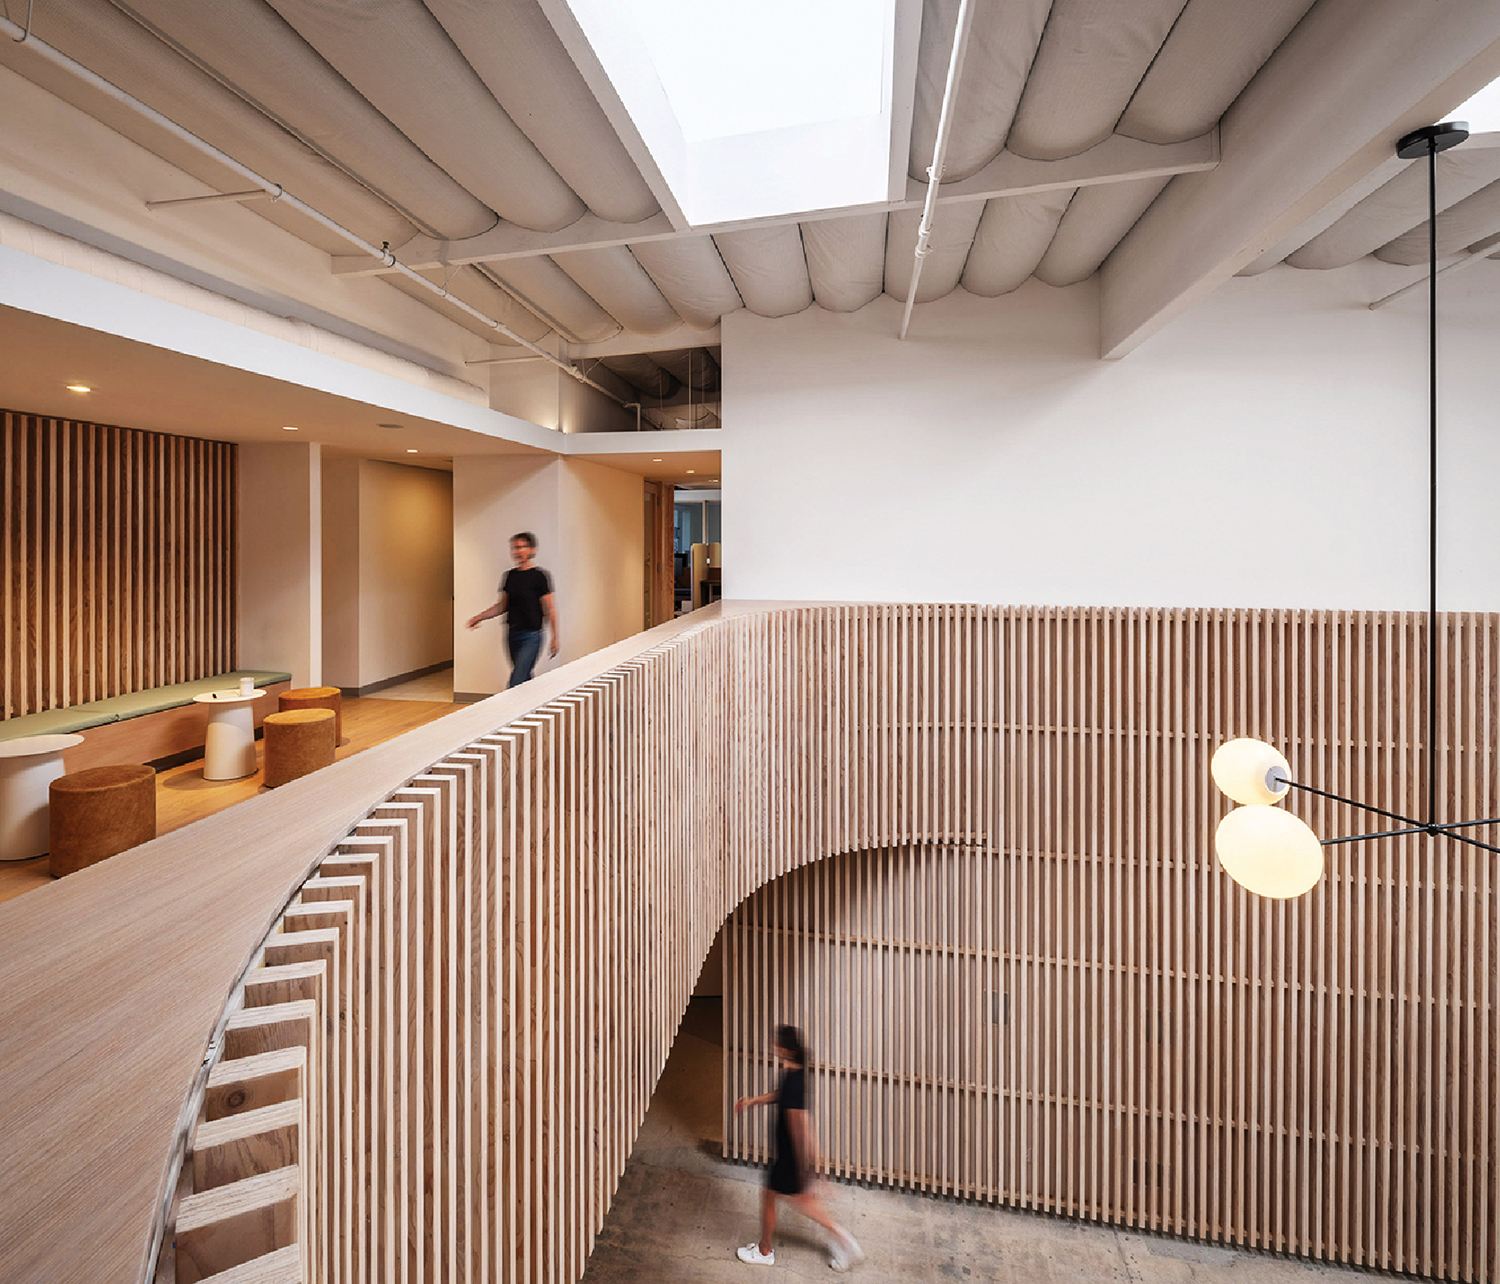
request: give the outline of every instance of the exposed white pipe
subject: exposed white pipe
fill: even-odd
[[[515,342],[583,384],[592,387],[623,407],[624,399],[584,375],[580,370],[510,328],[504,323],[481,312],[397,260],[386,244],[378,247],[291,194],[242,163],[1,15],[0,28],[15,41],[24,41],[28,49],[181,140],[252,183],[266,195],[288,205],[394,271],[447,302],[451,306]],[[224,194],[237,200],[246,199],[243,193]]]
[[[226,203],[239,203],[263,199],[278,200],[277,196],[258,188],[250,191],[229,193],[216,193],[191,197],[150,201],[146,201],[146,207],[152,210],[174,207],[208,205]]]
[[[1463,270],[1487,259],[1494,252],[1496,247],[1492,245],[1487,248],[1467,255],[1440,269],[1437,274],[1440,277]],[[1366,305],[1372,311],[1396,301],[1410,293],[1427,285],[1427,277],[1424,277]]]
[[[961,0],[956,22],[954,39],[941,107],[932,165],[928,168],[929,182],[918,232],[913,270],[898,338],[904,340],[907,333],[924,261],[929,252],[938,195],[951,128],[953,100],[965,57],[971,24],[971,0]]]

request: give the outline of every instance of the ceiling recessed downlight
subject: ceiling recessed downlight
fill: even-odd
[[[388,429],[397,430],[401,429],[405,426],[400,423],[379,423],[377,426],[384,429]]]
[[[664,462],[661,458],[653,458],[651,462],[656,463]]]
[[[297,426],[283,425],[282,428],[283,431],[298,431],[299,429]]]
[[[406,453],[418,453],[418,450],[415,448],[408,448]]]
[[[689,470],[686,470],[687,474],[690,475],[694,474],[695,470],[691,469],[687,469]]]
[[[66,386],[68,390],[79,393],[88,393],[92,391],[91,386],[80,384],[71,384]]]

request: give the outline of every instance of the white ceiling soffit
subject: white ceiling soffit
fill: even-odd
[[[460,184],[507,220],[535,230],[554,230],[575,221],[585,211],[583,203],[500,106],[421,0],[268,0],[314,49],[379,111]]]
[[[712,238],[705,234],[685,237],[669,242],[645,242],[632,247],[632,253],[677,313],[690,325],[700,329],[716,326],[722,316],[743,306],[741,298]]]
[[[958,285],[986,203],[972,201],[943,208],[936,219],[916,298],[916,302],[928,302],[944,297]],[[900,210],[890,214],[887,231],[885,289],[888,294],[904,300],[908,294],[914,266],[920,210]]]
[[[527,339],[537,343],[552,328],[475,268],[452,273],[432,269],[421,272],[426,279],[445,288],[452,296],[507,325]],[[390,283],[411,297],[431,307],[461,326],[499,346],[514,346],[512,342],[461,309],[449,305],[406,277],[390,277]]]
[[[1311,0],[1189,0],[1115,128],[1117,132],[1145,141],[1164,143],[1195,137],[1215,125],[1238,94],[1313,5]]]
[[[498,278],[554,325],[557,330],[571,341],[600,342],[618,333],[621,328],[618,322],[581,287],[548,257],[508,261],[494,266]]]
[[[33,17],[35,34],[171,118],[190,122],[194,131],[251,166],[284,176],[284,185],[368,239],[398,243],[410,235],[411,223],[370,191],[302,144],[239,96],[181,58],[150,33],[105,0],[70,0],[41,5]],[[85,84],[46,63],[23,44],[0,39],[0,62],[217,190],[236,190],[244,180]],[[255,203],[256,212],[330,254],[347,248],[346,244],[289,208],[263,201]],[[478,229],[493,216],[471,199],[466,202],[480,217],[467,225]]]
[[[813,297],[799,230],[797,224],[780,225],[719,234],[713,238],[746,307],[757,315],[775,317],[800,312],[812,304]]]
[[[177,0],[130,0],[120,6],[135,14],[186,57],[206,68],[234,92],[339,165],[421,225],[439,235],[462,236],[485,230],[495,222],[495,212],[458,183],[330,67],[324,59],[263,0],[224,0],[186,5]],[[208,133],[191,106],[185,115],[163,108],[166,114],[248,164],[235,131]],[[152,79],[170,82],[184,73],[183,63],[166,48],[155,47],[143,69]],[[319,200],[280,176],[285,170],[273,153],[255,166],[278,176],[278,181],[320,209]],[[45,10],[82,10],[84,0],[48,0]],[[151,102],[138,77],[120,86]],[[74,54],[86,65],[113,80],[92,58]],[[95,0],[94,12],[113,7]],[[323,210],[338,219],[335,209]]]
[[[540,8],[531,0],[426,0],[428,5],[463,55],[511,118],[516,121],[565,181],[598,217],[625,223],[637,222],[659,211],[655,199]]]
[[[1115,0],[1055,0],[1007,141],[1007,150],[1032,159],[1057,159],[1074,155],[1102,141],[1112,132],[1184,7],[1184,0],[1134,0],[1127,6]]]
[[[661,334],[676,328],[682,320],[645,271],[624,246],[556,254],[553,261],[626,330],[643,334]]]
[[[1093,275],[1110,252],[1162,191],[1169,179],[1157,178],[1131,182],[1080,188],[1073,197],[1050,245],[1034,271],[1038,279],[1051,286],[1060,287],[1078,283]]]
[[[1293,267],[1324,270],[1345,266],[1381,248],[1419,224],[1425,227],[1428,198],[1428,177],[1426,161],[1408,162],[1401,171],[1285,260]],[[1500,179],[1500,149],[1477,149],[1466,152],[1462,146],[1439,157],[1438,209],[1440,213]],[[1425,259],[1425,245],[1419,257]]]
[[[853,312],[880,295],[884,287],[887,217],[883,212],[808,222],[802,225],[802,241],[815,302],[826,310],[837,312]]]
[[[1500,182],[1495,182],[1447,208],[1437,218],[1437,249],[1440,257],[1447,257],[1474,246],[1500,232]],[[1427,264],[1429,251],[1428,221],[1424,218],[1417,226],[1378,249],[1375,256],[1386,262],[1404,265]]]
[[[1005,144],[1053,0],[1007,0],[1006,4],[969,0],[975,7],[963,71],[954,96],[950,139],[945,160],[944,181],[951,182],[970,177],[997,156]],[[924,0],[916,83],[909,176],[925,183],[934,157],[938,125],[960,0]]]
[[[1031,276],[1050,245],[1061,220],[1075,194],[1073,190],[1059,190],[986,203],[964,271],[962,284],[969,292],[986,297],[994,297],[1015,290]]]

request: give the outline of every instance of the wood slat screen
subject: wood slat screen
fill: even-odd
[[[1229,736],[1252,733],[1285,748],[1297,779],[1409,815],[1425,815],[1424,621],[1410,614],[1096,612],[1008,613],[973,629],[904,625],[890,641],[903,663],[864,692],[877,724],[910,732],[891,764],[909,782],[891,795],[928,801],[908,844],[850,853],[794,872],[762,889],[737,910],[725,933],[725,1099],[762,1092],[775,1081],[769,1031],[780,1020],[806,1026],[819,1067],[813,1080],[827,1168],[841,1176],[1344,1262],[1457,1279],[1496,1279],[1496,934],[1498,930],[1492,853],[1424,836],[1326,847],[1326,878],[1305,898],[1275,903],[1240,891],[1216,865],[1212,831],[1228,807],[1208,778],[1211,752]],[[1442,647],[1442,809],[1455,819],[1497,816],[1496,617],[1448,617]],[[1392,827],[1378,817],[1296,794],[1289,805],[1326,837]],[[726,1116],[726,1153],[764,1159],[764,1121]]]
[[[0,626],[3,630],[3,717],[15,717],[224,672],[236,667],[235,584],[235,446],[225,443],[0,411],[0,517]]]
[[[819,1123],[835,1172],[1073,1215],[1435,1276],[1496,1279],[1495,890],[1488,854],[1425,838],[1330,848],[1325,881],[1293,904],[1252,899],[1215,867],[1211,833],[1225,806],[1207,778],[1210,752],[1226,735],[1259,734],[1285,747],[1297,778],[1398,810],[1420,806],[1425,749],[1420,617],[1394,614],[1020,610],[950,606],[853,606],[766,610],[730,607],[449,754],[386,798],[324,855],[251,965],[210,1062],[180,1197],[162,1234],[183,1284],[261,1257],[317,1280],[578,1280],[713,937],[746,898],[729,935],[730,1021],[725,1098],[766,1087],[765,1043],[772,1020],[800,1020],[828,1068],[816,1085]],[[1495,814],[1498,617],[1446,617],[1441,658],[1443,794],[1455,813]],[[1293,802],[1324,835],[1354,832],[1360,816]],[[729,1149],[747,1156],[755,1140],[725,1121]]]

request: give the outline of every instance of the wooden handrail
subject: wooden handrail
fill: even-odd
[[[237,981],[291,896],[323,856],[369,809],[438,759],[670,640],[712,626],[722,611],[715,607],[637,635],[309,776],[0,905],[0,1278],[9,1282],[146,1280],[175,1153],[191,1119],[182,1118],[187,1098]]]
[[[1296,774],[1410,810],[1420,800],[1423,715],[1411,678],[1426,620],[1410,613],[731,603],[656,629],[0,908],[0,1280],[146,1281],[158,1261],[182,1284],[225,1284],[248,1258],[265,1281],[576,1280],[582,1271],[711,939],[726,919],[727,1097],[763,1087],[763,1034],[817,967],[845,967],[820,994],[824,1056],[856,1067],[868,967],[832,959],[830,932],[900,956],[946,925],[932,907],[966,902],[958,941],[991,977],[942,1018],[882,1027],[918,1088],[968,1066],[999,1112],[967,1130],[954,1112],[867,1117],[856,1103],[824,1098],[836,1171],[1126,1224],[1432,1274],[1500,1278],[1500,1244],[1493,1237],[1500,1006],[1492,990],[1500,895],[1488,858],[1424,837],[1330,848],[1325,880],[1294,903],[1252,899],[1217,869],[1211,835],[1227,806],[1209,782],[1208,755],[1228,735],[1261,734],[1286,745]],[[1439,753],[1451,805],[1466,814],[1499,815],[1500,616],[1448,615],[1440,627]],[[1301,796],[1287,802],[1332,837],[1347,809]],[[754,1154],[753,1137],[731,1123],[728,1153]],[[983,1150],[983,1164],[956,1172],[952,1156]],[[866,924],[870,892],[890,909]]]

